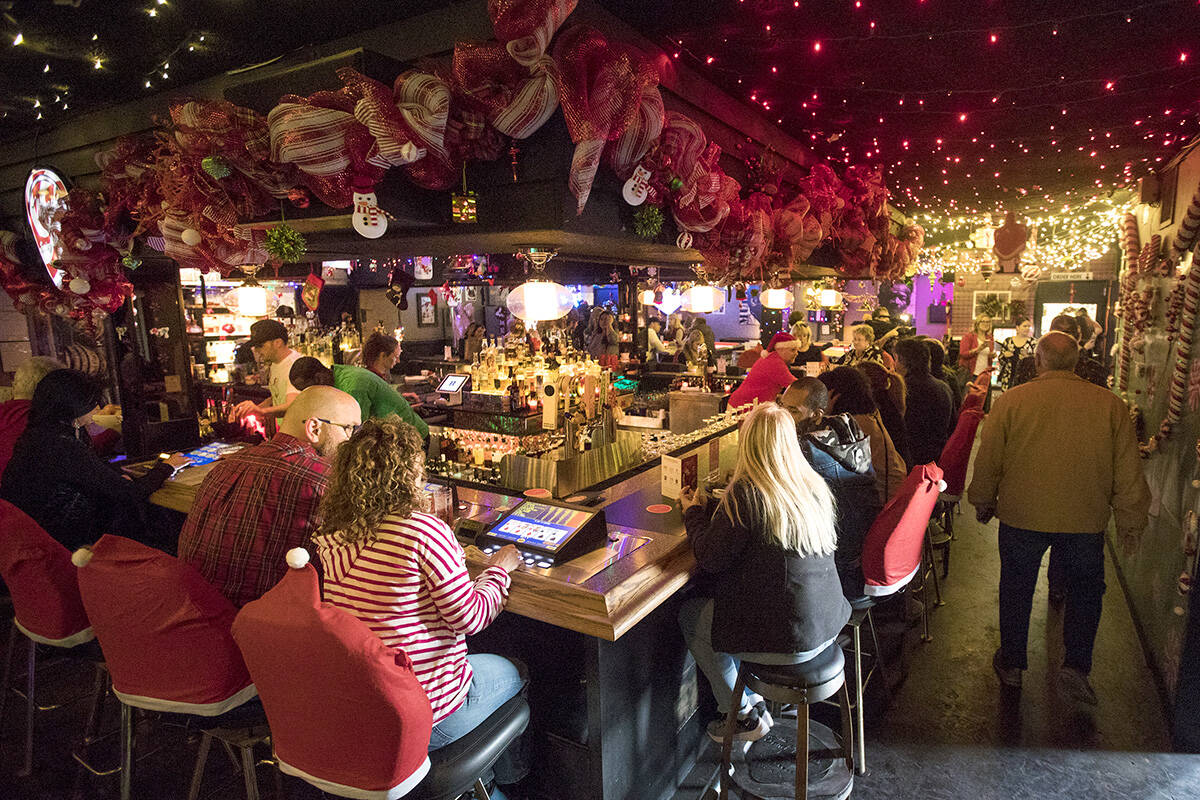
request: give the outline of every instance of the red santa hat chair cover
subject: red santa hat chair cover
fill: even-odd
[[[0,499],[0,574],[9,588],[14,607],[14,623],[23,634],[35,642],[60,647],[71,647],[92,640],[94,635],[80,596],[70,552],[41,528],[36,522],[11,503]]]
[[[296,548],[287,555],[292,568],[278,584],[259,599],[246,605],[238,614],[232,631],[258,688],[272,732],[272,742],[280,769],[334,795],[367,800],[394,800],[411,792],[431,768],[427,753],[432,723],[431,707],[406,655],[388,648],[363,622],[321,600],[317,572],[307,564],[307,553]]]
[[[237,708],[257,694],[230,630],[237,609],[192,567],[163,552],[120,536],[104,535],[91,550],[76,551],[80,594],[106,657],[116,695],[125,704],[144,709],[212,717]]]
[[[68,649],[92,640],[95,636],[80,597],[70,553],[27,515],[9,502],[0,499],[0,575],[9,589],[14,609],[13,626],[6,651],[0,688],[0,720],[3,720],[8,692],[11,664],[20,633],[28,640],[25,661],[28,668],[24,687],[27,715],[24,762],[18,774],[27,775],[31,772],[36,686],[36,643]]]
[[[946,489],[942,497],[943,501],[955,502],[960,498],[964,490],[969,460],[978,427],[985,415],[981,410],[968,409],[961,412],[954,431],[944,447],[937,462],[943,471]]]
[[[887,503],[866,534],[862,552],[862,565],[865,583],[864,592],[867,596],[880,597],[893,594],[906,586],[920,571],[927,526],[942,485],[942,470],[935,463],[915,467],[909,474],[895,497]]]

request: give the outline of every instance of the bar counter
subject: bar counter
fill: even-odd
[[[660,494],[661,468],[656,465],[620,477],[605,488],[589,493],[595,507],[605,511],[610,540],[606,548],[547,569],[522,566],[514,574],[507,610],[517,615],[613,642],[687,583],[695,566],[677,505]],[[461,543],[468,548],[468,567],[474,575],[487,564],[485,558],[471,547],[473,532],[489,525],[522,500],[519,493],[459,485],[455,518],[467,522],[458,526]],[[186,468],[149,497],[152,504],[188,514],[201,482],[215,464]],[[731,460],[734,444],[727,433],[722,439],[723,461]],[[689,449],[706,448],[711,436],[692,444]],[[650,506],[670,507],[665,514],[647,510]]]

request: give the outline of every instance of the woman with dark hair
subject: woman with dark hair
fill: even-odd
[[[863,362],[856,366],[867,378],[883,424],[906,465],[912,464],[911,449],[905,418],[907,411],[906,402],[907,388],[903,378],[898,374],[874,362]]]
[[[137,540],[145,537],[140,513],[144,500],[178,469],[190,463],[178,454],[159,462],[145,475],[131,482],[103,462],[89,446],[85,429],[100,405],[101,388],[82,372],[62,369],[51,372],[38,383],[31,402],[28,426],[14,447],[13,454],[0,483],[0,497],[18,507],[69,550],[94,543],[103,533],[114,532]]]
[[[376,331],[371,334],[363,344],[361,355],[362,366],[374,373],[386,381],[391,382],[391,370],[398,361],[400,353],[400,345],[397,339],[389,335]]]
[[[1014,385],[1014,377],[1021,359],[1034,356],[1037,342],[1033,335],[1033,323],[1029,317],[1023,317],[1018,320],[1014,336],[1006,338],[1001,345],[998,357],[999,373],[999,382],[1003,390],[1007,390]]]
[[[884,504],[897,493],[906,476],[906,466],[882,421],[868,381],[864,374],[856,368],[843,366],[821,374],[818,379],[827,386],[829,393],[831,414],[848,413],[868,437],[877,489]]]

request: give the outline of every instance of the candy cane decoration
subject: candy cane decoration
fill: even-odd
[[[1198,185],[1176,234],[1172,249],[1176,260],[1181,260],[1183,255],[1195,245],[1197,239],[1197,235],[1200,230],[1200,185]]]
[[[1183,309],[1180,321],[1180,334],[1177,346],[1176,357],[1169,393],[1167,413],[1164,422],[1164,427],[1174,425],[1182,416],[1188,394],[1189,376],[1197,310],[1200,305],[1200,270],[1193,265],[1186,277]]]
[[[1136,283],[1136,275],[1139,251],[1139,234],[1135,216],[1131,213],[1126,213],[1122,220],[1122,238],[1126,262],[1126,270],[1121,280],[1121,346],[1118,367],[1118,387],[1121,393],[1125,393],[1128,387],[1129,369],[1132,354],[1131,339],[1131,324],[1132,310],[1130,306]]]

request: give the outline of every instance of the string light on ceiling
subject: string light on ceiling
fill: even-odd
[[[1109,191],[1124,187],[1171,157],[1170,148],[1200,131],[1200,73],[1180,40],[1200,22],[1198,4],[1176,0],[1149,0],[1117,10],[1081,0],[1067,0],[1054,7],[1055,18],[1044,19],[1045,5],[1017,0],[1006,5],[1004,20],[988,20],[986,9],[971,26],[961,26],[962,15],[948,2],[916,13],[901,4],[876,7],[868,18],[849,5],[814,18],[810,8],[788,8],[769,3],[742,4],[743,15],[711,25],[680,23],[667,45],[704,75],[779,119],[784,130],[808,144],[819,161],[883,167],[895,203],[912,211],[982,214],[1010,208],[1019,211],[1047,193]],[[822,43],[820,58],[803,46]],[[910,45],[922,39],[919,55]]]

